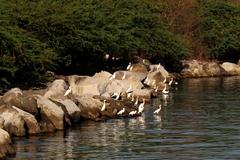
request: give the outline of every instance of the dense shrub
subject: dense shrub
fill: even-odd
[[[240,6],[234,5],[228,1],[218,0],[210,0],[206,1],[202,1],[202,5],[201,14],[202,19],[200,25],[198,34],[203,43],[206,44],[209,50],[209,57],[218,59],[223,60],[227,60],[238,61],[240,54]]]

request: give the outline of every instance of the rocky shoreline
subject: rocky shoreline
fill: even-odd
[[[147,60],[141,59],[137,64],[129,64],[126,70],[117,71],[112,74],[108,72],[104,71],[97,73],[93,76],[83,76],[73,75],[57,79],[48,85],[47,89],[37,90],[27,90],[23,91],[18,88],[13,88],[0,97],[0,159],[5,159],[6,156],[15,154],[11,139],[12,136],[22,136],[35,135],[43,133],[53,132],[57,130],[63,130],[75,123],[80,123],[84,120],[90,120],[99,121],[111,118],[128,117],[132,117],[141,116],[144,109],[144,104],[148,102],[158,94],[165,94],[162,92],[167,92],[176,85],[176,77],[168,72],[161,64],[154,65],[150,64]],[[194,60],[190,61],[183,61],[184,67],[179,77],[188,78],[193,78],[219,76],[227,76],[240,75],[240,66],[236,64],[232,64],[227,62],[220,64],[213,62],[203,62]]]

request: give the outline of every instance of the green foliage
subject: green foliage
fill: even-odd
[[[103,57],[106,53],[113,57],[118,57],[127,61],[135,55],[139,55],[154,59],[158,58],[162,61],[168,61],[167,65],[174,67],[173,65],[188,53],[183,41],[175,35],[168,31],[168,26],[165,22],[161,21],[159,16],[164,10],[163,4],[153,0],[123,0],[119,1],[115,0],[57,0],[0,0],[0,54],[1,58],[0,63],[0,73],[3,75],[0,81],[6,84],[13,83],[17,80],[26,81],[39,80],[46,71],[55,68],[55,71],[62,73],[78,71],[82,67],[92,68],[97,67],[102,69],[103,65],[106,63]]]
[[[47,45],[36,38],[29,32],[27,32],[23,29],[15,25],[10,22],[11,18],[10,14],[12,10],[9,9],[7,3],[0,2],[2,4],[6,4],[0,7],[1,11],[0,19],[3,23],[0,24],[0,76],[1,74],[0,83],[0,88],[4,88],[14,82],[21,80],[27,82],[35,83],[36,80],[39,80],[46,71],[53,68],[55,64],[53,61],[57,59],[57,54],[51,49]]]
[[[239,59],[240,53],[240,7],[231,3],[227,1],[219,0],[209,0],[202,2],[202,6],[201,14],[202,20],[200,25],[199,34],[201,39],[204,44],[206,44],[209,50],[209,54],[211,58],[225,59],[229,59],[237,55]]]

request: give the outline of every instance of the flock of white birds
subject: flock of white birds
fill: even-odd
[[[137,95],[136,100],[132,94],[132,86],[130,85],[126,92],[127,93],[127,97],[129,100],[130,98],[133,103],[134,101],[134,106],[137,107],[138,105],[138,109],[133,111],[129,112],[129,116],[133,116],[137,114],[141,114],[144,110],[145,105],[146,101],[147,100],[143,99],[143,102],[139,104],[139,98]],[[166,76],[165,78],[163,81],[163,82],[165,85],[164,90],[163,88],[162,93],[165,97],[166,96],[169,94],[169,90],[167,89],[167,85],[170,86],[174,83],[176,85],[179,83],[175,82],[174,81],[172,77],[168,83],[167,84]],[[153,80],[152,85],[153,87],[154,85],[154,92],[158,93],[158,86],[156,86],[156,80]],[[111,97],[117,100],[120,98],[121,93],[114,93]],[[161,104],[160,104],[157,109],[152,113],[154,114],[159,114],[161,111]],[[117,112],[117,115],[121,116],[126,110],[125,106],[124,108]],[[65,92],[64,96],[66,96],[71,93],[72,90],[70,86],[69,86],[68,90]],[[104,100],[103,105],[101,109],[101,111],[105,111],[106,109],[106,100]],[[130,62],[128,66],[127,65],[127,70],[131,71],[133,68],[133,66]],[[114,73],[109,79],[110,81],[116,78],[116,73]],[[147,85],[150,85],[150,81],[148,77],[147,77],[145,81]],[[125,79],[126,77],[126,72],[124,72],[122,79]],[[157,71],[160,67],[160,63],[157,67]]]

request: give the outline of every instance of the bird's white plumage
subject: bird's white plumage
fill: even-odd
[[[121,110],[117,113],[117,115],[121,115],[125,112],[125,108],[121,108],[123,109]]]
[[[126,69],[129,70],[130,70],[131,66],[131,62],[130,61]]]
[[[160,104],[158,109],[157,109],[152,113],[156,114],[160,114],[159,113],[161,110],[161,104]]]
[[[102,105],[101,111],[105,111],[106,107],[106,100],[104,100],[103,107]]]
[[[143,99],[143,102],[139,105],[138,109],[138,113],[142,113],[143,112],[145,103],[145,99]]]
[[[68,90],[65,92],[64,96],[66,96],[71,93],[72,90],[70,86],[69,86]]]
[[[132,116],[136,114],[138,112],[135,110],[130,112],[129,111],[129,115],[131,115]]]

